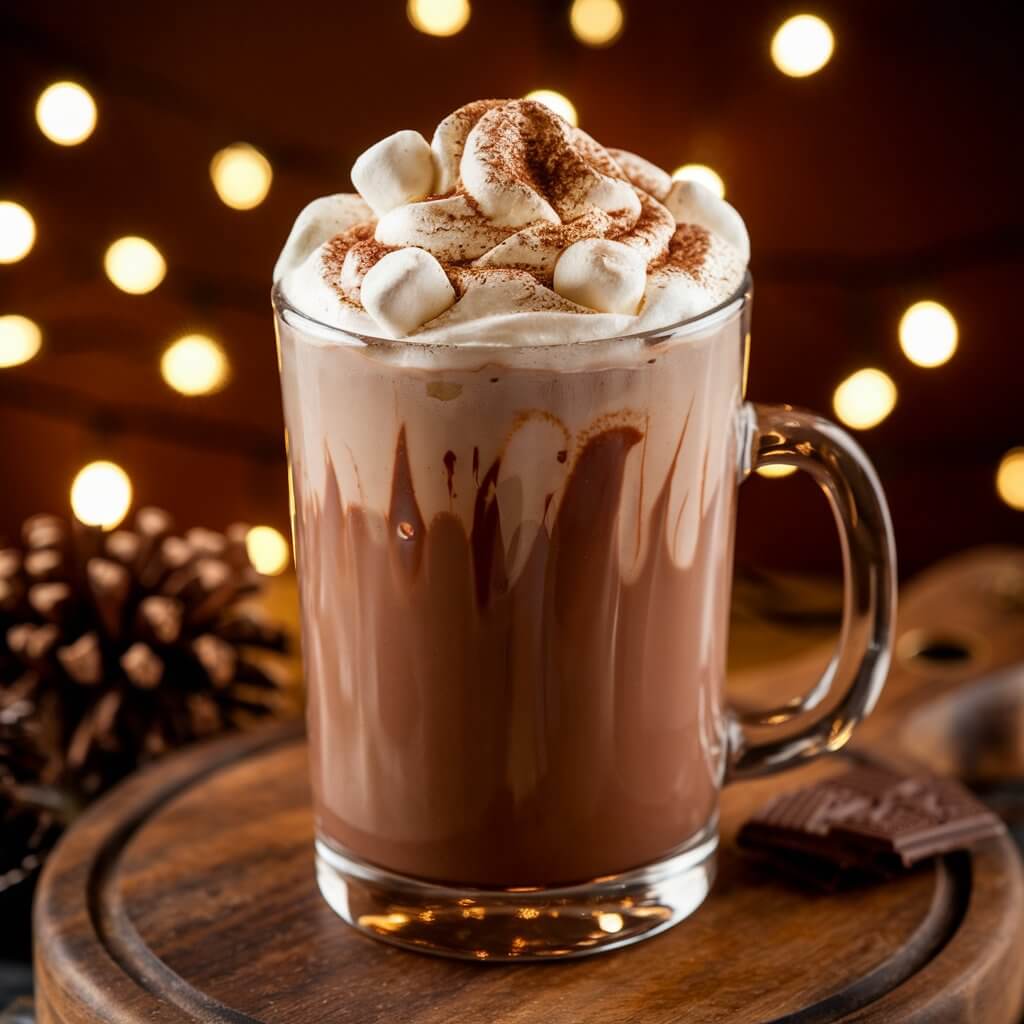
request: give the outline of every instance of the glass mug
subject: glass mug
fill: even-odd
[[[331,907],[350,924],[374,937],[422,950],[483,960],[555,958],[614,948],[657,933],[696,910],[714,877],[719,792],[724,783],[785,767],[842,746],[879,697],[889,661],[895,594],[893,537],[884,494],[861,448],[838,427],[805,411],[744,403],[751,294],[749,277],[731,299],[700,317],[644,335],[558,346],[434,345],[359,337],[316,323],[274,293],[302,618],[319,889]],[[839,647],[820,683],[803,699],[758,714],[728,707],[724,691],[737,484],[759,465],[789,464],[811,472],[828,497],[837,520],[845,565],[845,607]]]

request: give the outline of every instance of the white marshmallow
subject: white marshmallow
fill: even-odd
[[[640,156],[625,150],[610,148],[607,151],[616,162],[629,181],[659,201],[663,201],[670,191],[672,184],[672,177],[661,168]]]
[[[357,190],[378,217],[406,203],[421,199],[431,192],[435,175],[434,160],[430,146],[420,133],[409,129],[394,133],[367,149],[355,162],[351,171],[351,179]]]
[[[624,212],[631,218],[637,218],[641,211],[640,200],[631,184],[601,174],[587,194],[587,203],[609,213]]]
[[[276,283],[287,273],[304,262],[310,254],[324,242],[347,229],[372,218],[372,211],[360,197],[349,194],[337,194],[321,197],[311,202],[301,211],[294,224],[283,249],[274,267],[273,279]]]
[[[747,229],[740,214],[728,203],[705,186],[696,182],[679,180],[674,182],[663,202],[679,223],[695,224],[717,235],[734,248],[745,263],[750,258],[750,243]]]
[[[580,305],[604,313],[635,314],[645,291],[647,271],[646,262],[634,249],[614,241],[597,238],[588,238],[574,243],[563,252],[555,267],[553,285],[558,294]]]
[[[378,324],[393,338],[399,338],[409,334],[447,309],[455,302],[455,292],[442,266],[430,253],[414,246],[387,253],[368,271],[362,281],[360,292],[362,305]]]

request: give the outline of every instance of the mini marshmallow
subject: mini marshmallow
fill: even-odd
[[[363,276],[360,291],[362,305],[378,324],[393,338],[401,338],[411,333],[449,308],[455,301],[455,292],[443,268],[434,256],[422,249],[410,247],[387,253]]]
[[[646,286],[647,270],[646,262],[635,250],[618,242],[599,238],[587,238],[572,244],[563,252],[554,269],[553,287],[558,294],[582,306],[604,313],[636,314]]]
[[[744,263],[750,260],[750,244],[747,229],[740,214],[728,203],[705,186],[696,182],[679,180],[674,182],[663,202],[679,223],[695,224],[717,235],[735,249]]]
[[[632,218],[638,217],[641,211],[640,201],[633,187],[630,183],[600,174],[598,178],[587,194],[587,203],[607,212],[611,213],[624,212]]]
[[[372,216],[372,211],[360,197],[349,194],[338,194],[321,197],[311,202],[302,210],[296,220],[274,268],[273,279],[277,283],[284,275],[304,262],[310,254],[324,242],[351,227],[369,220]]]
[[[658,200],[663,201],[670,191],[672,184],[672,177],[661,168],[640,156],[625,150],[611,148],[607,150],[630,182]]]
[[[351,179],[357,190],[378,217],[404,204],[421,199],[431,192],[435,173],[434,160],[430,146],[420,132],[404,130],[391,135],[372,146],[357,158],[351,170]]]

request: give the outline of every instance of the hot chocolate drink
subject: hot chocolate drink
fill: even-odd
[[[325,196],[302,211],[277,265],[275,294],[301,600],[320,887],[331,906],[357,927],[404,944],[465,956],[560,956],[621,944],[670,925],[700,905],[713,874],[718,795],[727,773],[761,761],[772,767],[835,744],[834,723],[813,723],[791,739],[750,746],[724,706],[724,674],[736,489],[759,443],[765,457],[815,460],[818,425],[807,422],[801,448],[768,450],[742,395],[748,327],[747,234],[739,215],[718,197],[625,151],[607,149],[536,102],[481,100],[443,119],[430,143],[416,132],[399,132],[367,150],[351,170],[359,195]],[[851,687],[839,720],[852,723],[876,695],[881,644],[874,645],[870,670]],[[827,474],[840,478],[841,453],[829,455]],[[861,610],[886,592],[875,583]]]

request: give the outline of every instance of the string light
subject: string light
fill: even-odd
[[[617,39],[622,31],[624,23],[624,11],[618,0],[574,0],[570,12],[570,26],[577,39],[584,44],[595,47],[601,47],[609,45]]]
[[[131,504],[133,492],[130,479],[125,471],[115,463],[103,460],[90,463],[81,469],[74,479],[70,494],[71,506],[75,515],[82,523],[110,530],[117,526],[125,517]]]
[[[33,247],[36,236],[35,223],[30,213],[20,204],[6,200],[0,202],[0,263],[11,264],[24,258]]]
[[[134,295],[149,293],[160,284],[166,274],[166,263],[159,250],[145,238],[134,236],[126,236],[117,240],[108,247],[104,259],[104,269],[111,282],[121,290]]]
[[[21,315],[9,314],[0,317],[0,368],[9,368],[26,363],[37,355],[42,345],[42,331],[34,321]]]
[[[40,95],[35,106],[35,117],[40,130],[50,141],[63,146],[72,146],[80,144],[90,137],[94,130],[97,119],[97,109],[93,97],[82,85],[71,81],[60,81],[50,85]]]
[[[211,160],[210,173],[214,187],[220,199],[229,207],[239,210],[249,210],[259,205],[266,197],[271,186],[273,174],[271,165],[263,153],[249,144],[240,142],[231,145],[217,152]]]
[[[673,180],[694,181],[710,189],[720,198],[725,198],[725,184],[720,175],[708,166],[699,164],[687,164],[676,168],[672,175]]]
[[[1024,511],[1024,448],[1019,447],[1011,450],[1004,456],[999,465],[996,476],[996,486],[999,496],[1007,505],[1016,510]]]
[[[175,390],[187,396],[194,396],[210,394],[220,390],[226,382],[229,374],[229,364],[226,355],[220,345],[212,339],[202,334],[190,334],[177,339],[164,352],[161,359],[161,373],[166,383]]]
[[[899,326],[899,337],[901,348],[909,360],[916,365],[928,368],[937,367],[947,362],[955,352],[958,342],[958,327],[955,319],[949,310],[938,302],[927,300],[914,303],[904,313]]]
[[[831,58],[834,48],[834,36],[828,24],[822,18],[809,14],[801,14],[788,19],[776,31],[771,44],[771,57],[777,68],[789,77],[806,77],[822,69]]]
[[[407,15],[414,28],[426,34],[442,37],[452,36],[461,31],[469,21],[471,10],[468,0],[409,0],[407,7]]]
[[[854,373],[840,384],[834,393],[833,404],[837,416],[847,426],[857,429],[869,429],[881,423],[892,411],[896,404],[897,392],[895,384],[887,374],[877,368],[865,368]]]
[[[574,126],[578,126],[578,116],[575,106],[567,97],[556,91],[548,89],[537,89],[528,93],[524,98],[529,100],[533,100],[543,104]]]
[[[779,463],[774,463],[758,467],[756,471],[759,475],[765,478],[774,479],[787,477],[796,471],[797,467],[790,465]]]
[[[279,531],[269,526],[254,526],[246,533],[246,547],[249,558],[254,568],[263,575],[279,575],[287,568],[290,558],[290,549],[287,541]]]

